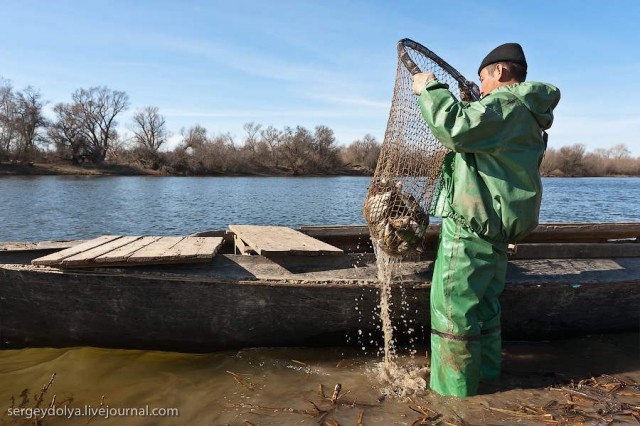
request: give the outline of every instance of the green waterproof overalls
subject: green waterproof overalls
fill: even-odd
[[[431,389],[442,395],[467,396],[476,394],[480,380],[497,379],[500,375],[501,355],[500,306],[498,298],[504,288],[507,266],[506,243],[520,240],[537,226],[542,190],[539,168],[546,146],[544,131],[552,125],[553,109],[560,100],[560,91],[552,85],[534,82],[521,83],[500,87],[479,101],[470,103],[460,102],[449,92],[448,86],[433,80],[423,90],[419,99],[422,115],[433,133],[443,145],[452,150],[445,160],[439,188],[434,199],[431,214],[442,216],[442,228],[431,288]]]

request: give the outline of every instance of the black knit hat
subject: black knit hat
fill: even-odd
[[[517,43],[505,43],[492,50],[482,61],[478,70],[478,75],[480,75],[481,70],[488,65],[498,62],[512,62],[524,65],[526,71],[527,66],[527,62],[521,45]]]

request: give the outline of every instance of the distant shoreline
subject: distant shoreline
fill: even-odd
[[[155,170],[129,165],[116,164],[90,165],[76,165],[49,163],[0,163],[0,178],[10,176],[147,176],[170,177],[267,177],[321,177],[344,176],[366,176],[371,178],[372,174],[354,167],[346,167],[333,173],[300,174],[296,175],[286,170],[279,169],[259,170],[254,173],[218,174],[170,174]],[[582,177],[640,177],[636,175],[621,175],[579,176],[548,174],[541,177],[575,178]]]
[[[0,163],[0,177],[5,176],[58,175],[83,176],[131,176],[160,175],[159,173],[155,173],[151,170],[129,166],[122,165],[82,166],[77,166],[65,164],[39,163]]]
[[[231,177],[235,176],[294,177],[310,176],[308,177],[337,176],[373,176],[357,168],[347,167],[330,174],[294,174],[285,170],[258,170],[254,173],[208,174],[172,174],[136,166],[117,164],[87,165],[77,165],[50,163],[0,163],[0,178],[11,176],[147,176],[172,177],[227,176]]]

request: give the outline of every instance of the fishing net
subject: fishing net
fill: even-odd
[[[438,142],[426,124],[419,109],[418,98],[413,92],[413,73],[432,71],[439,81],[448,84],[451,92],[457,97],[467,101],[479,99],[478,88],[443,60],[425,47],[409,39],[398,41],[398,59],[395,84],[390,113],[378,163],[369,187],[363,210],[372,237],[383,251],[392,256],[398,256],[422,250],[422,243],[429,221],[429,210],[438,186],[442,165],[448,150]]]

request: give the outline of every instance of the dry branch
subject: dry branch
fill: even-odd
[[[247,381],[247,383],[245,383],[245,379],[238,374],[230,371],[225,371],[232,376],[237,383],[248,389],[252,391],[254,390],[254,386],[251,382]]]

